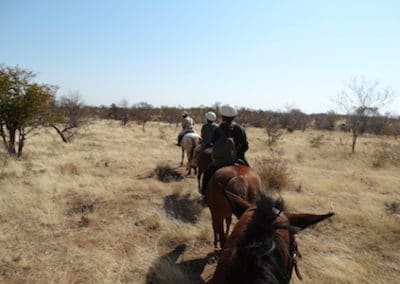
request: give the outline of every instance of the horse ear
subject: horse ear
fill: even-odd
[[[335,214],[331,213],[319,215],[315,214],[299,213],[295,213],[285,212],[285,215],[288,217],[290,225],[296,227],[300,229],[299,231],[300,231],[310,226],[329,218]]]

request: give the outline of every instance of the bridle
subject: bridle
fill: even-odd
[[[293,270],[295,271],[297,277],[301,280],[303,279],[298,267],[298,258],[301,258],[301,255],[298,250],[298,246],[295,237],[292,233],[300,231],[300,228],[290,225],[289,220],[284,214],[281,214],[283,211],[274,207],[272,209],[275,216],[273,222],[275,221],[278,216],[279,216],[285,220],[283,221],[289,223],[289,225],[282,224],[283,222],[273,223],[273,230],[281,229],[289,231],[289,242],[290,240],[289,249],[289,263],[286,275],[283,275],[288,284],[291,278]],[[270,254],[274,249],[275,251],[276,246],[275,242],[273,242],[271,248],[266,251],[264,255]],[[247,210],[256,210],[257,207],[252,207]],[[276,237],[281,238],[279,235],[275,234]]]
[[[284,219],[284,222],[287,222],[289,225],[282,225],[282,223],[275,223],[274,229],[284,229],[288,230],[289,234],[289,239],[290,242],[289,247],[289,262],[288,271],[286,276],[286,280],[289,282],[291,278],[293,270],[294,269],[297,277],[301,280],[303,279],[298,267],[298,258],[301,258],[301,255],[298,250],[298,246],[295,237],[293,233],[300,231],[301,229],[297,227],[291,225],[290,224],[289,220],[285,214],[281,214],[282,212],[283,211],[274,207],[272,209],[275,215],[275,216],[274,220],[279,216]]]

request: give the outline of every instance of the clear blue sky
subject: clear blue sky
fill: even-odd
[[[361,75],[391,87],[396,91],[397,97],[388,110],[400,113],[400,1],[295,1],[285,0],[236,1],[200,0],[162,1],[144,0],[140,1],[60,0],[0,0],[0,63],[28,68],[38,73],[38,81],[58,85],[60,95],[79,90],[86,104],[96,105],[117,103],[125,99],[131,104],[144,101],[157,106],[163,105],[188,107],[213,104],[219,102],[260,109],[278,110],[290,105],[299,108],[306,112],[324,112],[334,107],[331,98],[336,96],[351,76]]]

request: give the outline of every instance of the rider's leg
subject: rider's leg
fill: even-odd
[[[201,194],[204,195],[207,189],[208,184],[210,180],[213,175],[219,168],[218,166],[213,163],[211,163],[207,168],[203,175],[202,181]]]

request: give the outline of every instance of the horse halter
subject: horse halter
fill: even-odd
[[[277,208],[273,207],[272,209],[275,215],[274,221],[279,216],[284,219],[284,221],[288,223],[290,225],[284,225],[281,223],[274,223],[275,227],[274,230],[279,229],[281,229],[288,230],[289,234],[289,242],[290,240],[289,248],[289,262],[287,274],[285,277],[288,283],[290,281],[292,274],[294,268],[297,277],[301,280],[303,280],[303,278],[299,270],[298,265],[298,258],[302,256],[301,255],[298,250],[298,246],[294,235],[293,232],[297,232],[301,229],[291,225],[287,217],[283,214],[281,216],[282,210],[278,210]]]

